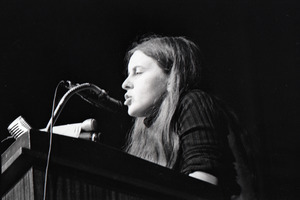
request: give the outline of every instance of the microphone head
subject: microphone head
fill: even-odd
[[[81,123],[81,130],[84,131],[94,131],[98,130],[98,124],[96,120],[91,118],[92,119],[87,119]]]

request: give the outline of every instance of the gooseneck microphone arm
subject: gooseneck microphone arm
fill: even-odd
[[[100,90],[101,92],[101,89],[95,85],[88,83],[82,83],[84,84],[79,84],[73,87],[67,91],[64,95],[60,100],[54,112],[45,129],[48,133],[50,131],[50,127],[54,125],[57,119],[63,108],[69,99],[75,94],[85,90],[91,90],[97,92],[98,94]]]
[[[84,100],[92,105],[101,109],[104,109],[111,112],[121,114],[121,113],[125,113],[127,109],[126,108],[121,101],[115,99],[109,96],[107,92],[104,90],[96,86],[91,84],[92,88],[92,90],[89,89],[84,91],[80,91],[76,93],[79,96]],[[65,87],[68,89],[72,89],[74,87],[78,86],[78,84],[72,84],[71,81],[66,81]]]

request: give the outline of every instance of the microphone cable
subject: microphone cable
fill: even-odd
[[[64,81],[60,81],[57,85],[55,89],[53,101],[52,103],[51,118],[50,128],[48,132],[49,132],[49,146],[48,150],[46,166],[45,170],[44,181],[43,199],[44,200],[46,200],[47,187],[48,175],[50,161],[52,146],[53,127],[53,119],[55,104],[57,93],[58,89],[60,85],[64,84]]]
[[[0,142],[3,143],[8,140],[11,139],[15,138],[13,137],[15,136],[9,136],[5,138]]]

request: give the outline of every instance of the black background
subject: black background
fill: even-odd
[[[1,108],[0,117],[1,140],[8,136],[7,126],[21,114],[33,128],[44,128],[50,118],[52,102],[55,88],[60,80],[71,80],[79,83],[88,82],[93,83],[109,92],[110,96],[123,101],[124,92],[120,86],[125,77],[125,67],[124,56],[131,43],[140,35],[152,33],[177,36],[182,34],[197,43],[205,55],[207,68],[204,76],[207,90],[223,99],[234,109],[249,132],[248,140],[253,143],[258,177],[259,198],[264,199],[299,199],[299,151],[297,147],[299,130],[299,69],[299,9],[299,4],[294,1],[271,1],[267,3],[243,0],[227,2],[216,0],[193,1],[189,0],[113,1],[79,0],[2,0],[0,4],[0,81],[1,95],[0,104]],[[123,144],[125,135],[132,121],[129,117],[117,115],[92,107],[77,97],[73,97],[68,103],[56,123],[61,124],[80,122],[88,118],[94,118],[98,120],[102,134],[102,142],[119,148]],[[60,87],[58,97],[62,96],[67,91]]]

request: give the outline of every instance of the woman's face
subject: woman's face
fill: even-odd
[[[138,50],[134,52],[129,61],[128,68],[128,76],[122,85],[123,89],[127,90],[125,96],[125,100],[124,104],[128,106],[128,115],[135,117],[145,117],[149,115],[149,113],[153,107],[167,90],[168,75],[159,67],[156,61],[152,58],[146,55],[141,51]]]

